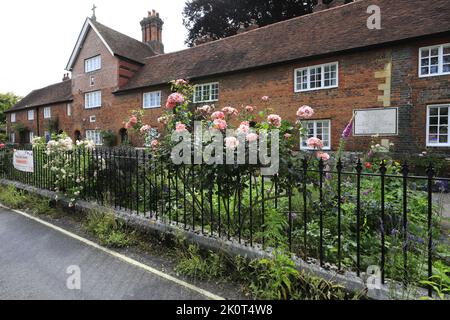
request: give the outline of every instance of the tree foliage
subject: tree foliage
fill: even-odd
[[[183,13],[184,17],[183,23],[189,32],[186,41],[189,46],[194,46],[197,40],[204,38],[209,38],[215,40],[231,36],[236,34],[241,26],[247,27],[255,23],[261,27],[277,22],[282,21],[307,14],[312,12],[313,8],[317,3],[317,0],[187,0]]]
[[[5,116],[4,112],[9,109],[17,103],[21,98],[13,93],[8,92],[10,93],[0,93],[0,124],[5,123],[6,119],[6,114]]]

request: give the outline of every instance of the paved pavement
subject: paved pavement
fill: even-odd
[[[88,300],[95,299],[104,300],[108,299],[119,300],[135,299],[140,300],[178,300],[205,299],[206,297],[183,286],[121,260],[109,254],[77,240],[44,225],[13,212],[0,208],[0,299],[59,299],[64,300],[75,299]],[[66,272],[69,266],[78,266],[81,272],[80,283],[81,290],[71,290],[67,288],[67,279],[72,276]],[[72,286],[77,285],[77,281],[71,281]]]

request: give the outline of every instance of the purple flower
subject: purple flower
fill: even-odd
[[[348,124],[344,131],[343,130],[342,137],[343,139],[347,139],[351,136],[353,127],[353,117],[350,122]]]

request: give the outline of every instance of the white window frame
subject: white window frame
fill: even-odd
[[[301,68],[294,69],[294,91],[295,93],[312,91],[330,89],[339,87],[339,61],[329,63],[310,66]],[[325,86],[325,67],[330,66],[336,65],[336,84],[334,85]],[[321,87],[315,88],[311,88],[311,70],[321,67]],[[298,88],[300,83],[298,81],[298,73],[302,72],[307,71],[307,89]]]
[[[29,133],[29,141],[31,144],[34,137],[34,133],[35,132],[31,131]]]
[[[332,143],[331,124],[331,120],[329,119],[318,119],[316,120],[308,120],[302,121],[302,125],[308,123],[314,123],[314,137],[317,137],[317,123],[320,122],[324,122],[328,123],[328,145],[321,149],[327,151],[331,150]],[[301,137],[300,142],[300,149],[303,150],[315,150],[315,149],[307,147],[308,146],[303,146],[304,139],[305,138]]]
[[[16,139],[15,138],[15,132],[11,132],[10,135],[10,142],[14,144]]]
[[[16,121],[16,113],[11,113],[10,117],[10,121],[11,123],[15,123]]]
[[[72,105],[71,103],[67,103],[66,108],[67,116],[71,117],[72,115]]]
[[[162,92],[160,91],[154,91],[150,92],[147,92],[143,93],[143,108],[146,109],[160,108],[161,106],[161,100]],[[152,98],[154,98],[154,96],[156,96],[156,100]],[[149,102],[151,104],[145,104]]]
[[[85,109],[89,109],[98,108],[102,106],[102,94],[101,90],[97,90],[99,91],[94,91],[85,93]],[[94,100],[92,101],[91,100],[92,98],[90,97],[94,96]],[[98,96],[95,95],[99,94],[98,95]]]
[[[27,115],[28,120],[31,121],[35,120],[34,110],[28,110]]]
[[[450,104],[436,104],[434,105],[428,105],[427,107],[426,128],[426,146],[429,147],[450,147],[450,136],[449,123],[447,123],[447,143],[431,143],[429,139],[430,139],[430,109],[433,108],[443,108],[447,107],[448,109],[448,113],[447,118],[450,119]],[[439,130],[440,116],[438,116],[438,138],[439,136]]]
[[[51,117],[51,107],[44,107],[43,111],[43,115],[44,119],[50,119]]]
[[[450,71],[446,72],[443,71],[444,65],[444,47],[450,47],[450,43],[446,43],[444,44],[431,46],[419,48],[419,57],[418,68],[419,78],[435,77],[436,76],[450,75]],[[422,52],[423,50],[427,50],[431,51],[433,49],[438,49],[438,73],[433,74],[427,73],[429,74],[422,74],[422,59],[428,58],[426,57],[422,57]],[[427,66],[430,68],[431,64]],[[428,57],[429,59],[430,55]],[[445,54],[448,55],[450,54]]]
[[[95,123],[96,121],[96,116],[94,115],[90,116],[89,119],[90,123]]]
[[[89,73],[95,71],[100,70],[102,66],[102,62],[101,55],[99,55],[86,59],[85,60],[85,73]]]
[[[95,144],[99,146],[103,145],[101,130],[86,130],[85,134],[86,140],[90,140],[94,142]]]
[[[219,96],[220,92],[219,91],[220,89],[219,82],[210,82],[212,83],[207,83],[199,84],[194,86],[194,103],[204,103],[215,102],[219,101]],[[197,89],[201,87],[202,89],[209,86],[209,98],[204,100],[203,99],[203,93],[202,95],[202,99],[198,100],[197,99]],[[217,96],[218,97],[214,98],[212,92],[213,91],[212,89],[216,84],[217,86]]]

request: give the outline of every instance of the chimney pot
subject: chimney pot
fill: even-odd
[[[162,40],[162,30],[164,22],[160,17],[159,13],[154,10],[148,11],[148,17],[143,19],[140,24],[142,28],[142,42],[145,43],[152,48],[153,51],[158,54],[164,54],[164,46]]]

